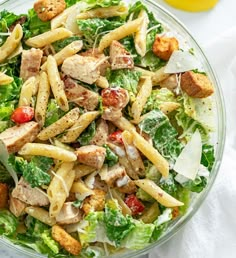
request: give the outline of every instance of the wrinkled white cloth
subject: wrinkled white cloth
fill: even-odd
[[[215,40],[209,43],[205,47],[205,52],[221,83],[223,94],[225,99],[227,122],[227,129],[225,149],[222,164],[217,178],[214,185],[205,201],[193,218],[169,241],[160,247],[155,249],[150,253],[149,258],[236,258],[236,166],[236,26],[222,35]]]

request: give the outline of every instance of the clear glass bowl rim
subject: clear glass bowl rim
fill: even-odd
[[[207,186],[201,194],[199,194],[194,203],[190,205],[189,211],[175,223],[175,225],[169,230],[156,242],[149,245],[145,248],[140,250],[134,251],[130,251],[126,253],[118,253],[106,257],[121,258],[131,258],[137,257],[141,255],[147,254],[150,250],[161,245],[167,241],[177,233],[194,215],[198,210],[207,196],[209,192],[213,185],[218,173],[221,163],[224,149],[226,132],[226,125],[225,106],[222,92],[219,81],[204,53],[201,48],[192,36],[186,27],[172,14],[153,0],[142,0],[153,12],[158,11],[168,20],[167,24],[172,23],[179,29],[188,36],[194,49],[196,53],[200,56],[204,63],[204,68],[207,68],[207,72],[215,87],[215,98],[217,113],[217,117],[216,144],[215,153],[216,161],[213,167],[211,174],[210,179]],[[13,244],[9,241],[3,238],[0,238],[0,243],[8,247],[17,252],[34,257],[45,257],[44,255],[36,253],[36,252],[30,249],[19,246]],[[9,5],[13,11],[22,3],[31,3],[34,1],[20,0],[16,1],[12,0],[7,0],[3,1],[0,1],[0,7],[7,9]]]

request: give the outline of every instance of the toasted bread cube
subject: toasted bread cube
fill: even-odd
[[[152,49],[154,54],[158,57],[166,61],[168,61],[173,52],[179,49],[179,44],[177,39],[173,37],[170,38],[166,37],[161,37],[157,36],[154,42]]]
[[[83,207],[82,208],[86,215],[87,214],[90,212],[98,211],[102,211],[104,209],[105,205],[105,197],[106,193],[103,191],[99,189],[94,189],[94,195],[93,195],[86,197],[86,198],[83,203]]]
[[[188,71],[183,74],[181,78],[181,86],[182,90],[186,92],[187,94],[188,95],[194,98],[205,98],[213,94],[214,90],[213,86],[209,79],[206,75],[198,73],[194,73],[193,71]]]
[[[78,255],[80,252],[82,248],[80,242],[74,238],[69,234],[61,227],[57,225],[54,225],[52,228],[52,238],[56,241],[66,250],[70,253],[74,255]]]
[[[7,207],[8,201],[8,188],[7,184],[1,183],[0,184],[0,209],[5,208]]]
[[[34,5],[34,9],[38,16],[40,20],[44,21],[48,21],[50,20],[62,12],[63,12],[66,7],[66,5],[65,0],[38,0]]]

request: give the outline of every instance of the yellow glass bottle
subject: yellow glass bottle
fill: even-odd
[[[187,11],[196,12],[200,11],[204,11],[208,10],[212,8],[216,5],[219,0],[165,0],[167,3],[176,8],[179,9]]]

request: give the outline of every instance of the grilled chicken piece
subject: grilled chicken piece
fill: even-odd
[[[113,40],[110,46],[110,56],[111,68],[112,70],[123,69],[130,69],[134,68],[134,63],[132,58],[130,54],[125,48],[122,44],[115,40]]]
[[[74,55],[75,56],[68,57],[63,63],[61,68],[62,72],[71,77],[89,84],[93,84],[100,77],[99,64],[99,59],[92,57],[88,56]]]
[[[23,50],[22,55],[20,71],[20,77],[25,81],[29,78],[33,76],[35,76],[39,74],[39,71],[43,54],[43,51],[39,49],[32,48],[29,50]]]
[[[105,205],[105,197],[106,193],[103,191],[99,189],[94,189],[94,195],[92,195],[88,197],[84,200],[82,208],[86,215],[90,212],[98,211],[102,211],[104,209]]]
[[[212,84],[206,75],[197,73],[195,73],[192,71],[188,71],[183,74],[181,78],[181,87],[183,91],[184,91],[190,96],[194,98],[205,98],[213,94],[214,93],[214,89]]]
[[[0,209],[6,208],[8,204],[8,185],[4,183],[0,183]]]
[[[127,184],[126,184],[122,186],[117,188],[119,192],[127,194],[131,194],[136,192],[137,190],[136,184],[134,183],[135,182],[129,179]]]
[[[106,71],[110,66],[110,65],[109,61],[108,61],[106,56],[103,53],[99,53],[97,48],[93,49],[89,49],[86,51],[79,54],[82,56],[88,56],[96,58],[100,60],[99,69],[101,76],[105,76],[106,75]]]
[[[64,203],[62,208],[59,213],[56,217],[56,220],[58,224],[70,224],[75,223],[81,220],[81,213],[79,209],[74,207],[73,204],[73,202],[67,202],[65,203]]]
[[[0,134],[0,138],[6,146],[9,153],[11,153],[18,152],[25,144],[29,142],[33,142],[36,138],[39,132],[39,124],[33,121],[30,122],[18,125],[12,127],[7,129]]]
[[[48,21],[50,20],[62,12],[63,12],[66,7],[66,5],[65,0],[39,0],[34,3],[34,9],[38,16],[40,20],[44,21]]]
[[[12,193],[12,197],[19,199],[21,201],[33,206],[45,206],[49,204],[49,200],[46,194],[41,189],[37,188],[33,188],[21,177],[20,181],[19,182],[13,190]]]
[[[27,204],[26,203],[19,200],[19,199],[12,197],[12,195],[10,195],[10,204],[9,208],[12,213],[17,217],[21,216],[21,215],[25,214],[25,209],[27,206]]]
[[[107,173],[103,173],[100,178],[106,182],[108,186],[113,187],[120,186],[120,187],[128,183],[128,181],[129,177],[127,175],[124,167],[119,164],[116,164],[108,169]]]
[[[96,93],[87,89],[84,87],[78,84],[73,80],[70,78],[68,78],[64,80],[65,88],[65,92],[68,100],[75,103],[80,106],[90,111],[94,110],[98,105],[99,101],[99,95]]]
[[[102,166],[104,162],[106,154],[106,150],[105,148],[94,145],[89,145],[78,148],[75,152],[76,156],[77,154],[78,161],[82,163],[83,164],[100,169]]]
[[[99,119],[98,123],[97,121],[96,132],[94,136],[90,142],[90,144],[98,145],[99,146],[103,146],[101,145],[106,144],[108,136],[108,126],[105,120],[101,119]]]

